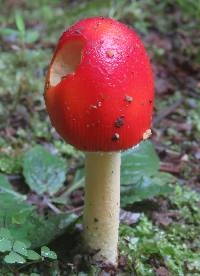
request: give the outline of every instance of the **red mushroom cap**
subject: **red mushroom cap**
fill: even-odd
[[[81,20],[63,33],[59,41],[51,62],[47,77],[45,91],[45,99],[48,111],[52,124],[65,141],[84,151],[115,151],[124,150],[133,146],[149,136],[151,124],[154,94],[153,76],[148,56],[142,43],[134,31],[118,21],[109,18],[95,17]]]

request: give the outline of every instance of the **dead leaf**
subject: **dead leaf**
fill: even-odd
[[[120,222],[124,223],[125,224],[129,225],[137,223],[141,215],[140,213],[135,213],[127,211],[121,209],[120,212]]]
[[[179,173],[180,171],[180,167],[179,163],[178,165],[172,163],[166,162],[160,162],[160,171],[174,173]]]
[[[156,276],[170,276],[170,274],[168,270],[166,270],[168,269],[162,266],[161,266],[157,269],[156,270]]]

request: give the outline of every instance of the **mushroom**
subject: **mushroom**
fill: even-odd
[[[119,214],[120,204],[120,158],[121,152],[138,144],[144,139],[148,138],[151,133],[151,123],[154,95],[153,77],[148,55],[141,41],[132,29],[117,21],[109,18],[96,17],[84,19],[75,24],[62,34],[50,64],[46,80],[45,93],[45,101],[52,124],[63,139],[68,143],[85,152],[86,160],[85,201],[83,220],[84,224],[83,236],[85,245],[88,251],[93,253],[93,259],[98,262],[117,264],[118,251],[117,247],[118,243]]]

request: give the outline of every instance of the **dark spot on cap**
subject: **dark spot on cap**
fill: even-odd
[[[141,105],[144,106],[144,100],[142,103],[141,101]]]
[[[118,141],[120,139],[120,135],[117,133],[115,133],[112,137],[112,141]]]
[[[101,22],[97,22],[95,26],[94,27],[95,30],[99,28],[98,27],[101,25]]]
[[[125,101],[129,103],[131,103],[133,101],[133,97],[128,95],[125,96]]]
[[[94,222],[98,222],[99,221],[95,216],[94,221]]]
[[[152,104],[153,101],[151,100],[149,100],[149,104]]]
[[[124,124],[124,116],[121,116],[117,118],[115,122],[115,127],[119,128],[123,126]]]

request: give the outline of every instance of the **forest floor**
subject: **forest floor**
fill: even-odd
[[[50,1],[0,0],[1,7],[0,18],[0,176],[0,275],[7,275],[120,275],[157,276],[178,275],[200,275],[200,149],[200,1],[172,0],[161,1],[153,0],[130,1],[126,0],[112,1],[107,0],[81,1]],[[123,155],[122,180],[122,203],[119,250],[119,268],[103,267],[88,264],[88,256],[77,252],[82,227],[81,222],[84,194],[82,186],[84,180],[83,175],[84,155],[62,141],[50,124],[44,104],[43,93],[45,76],[51,56],[60,35],[69,25],[82,18],[101,15],[112,17],[133,27],[141,38],[151,58],[155,79],[155,105],[152,142],[144,144],[134,156],[127,154]],[[129,172],[130,177],[138,173],[145,176],[137,179],[136,183],[128,181],[123,175],[127,162],[133,162],[133,169]],[[51,173],[41,176],[48,169],[56,173],[59,179],[52,181]],[[139,171],[134,171],[134,160],[141,162]],[[48,184],[45,188],[42,183],[47,180]],[[26,252],[22,250],[22,245],[26,246]],[[16,246],[9,246],[11,240]],[[149,166],[149,170],[145,170],[144,166]],[[32,178],[36,175],[37,180]]]

